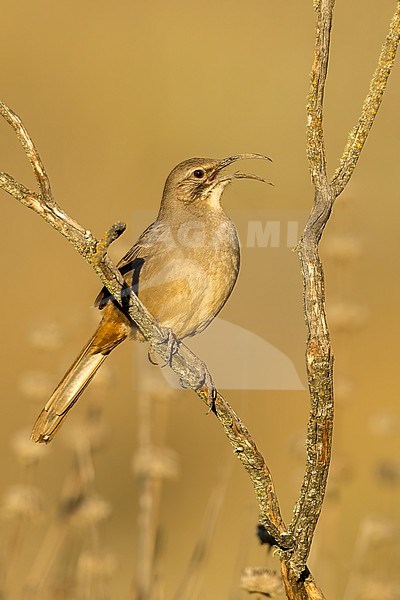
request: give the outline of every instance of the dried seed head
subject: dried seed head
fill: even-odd
[[[379,462],[376,466],[375,471],[376,478],[382,483],[388,485],[392,485],[392,486],[400,484],[400,462],[392,459],[384,459]]]
[[[132,466],[134,474],[138,477],[151,477],[161,479],[175,479],[179,474],[179,460],[176,452],[169,448],[163,447],[148,446],[140,449],[134,456]]]
[[[362,539],[366,546],[375,543],[386,542],[399,539],[400,529],[398,521],[383,517],[377,517],[369,515],[362,521],[359,535]]]
[[[42,495],[38,489],[31,486],[17,485],[9,488],[3,497],[1,505],[1,513],[4,518],[8,519],[23,518],[32,521],[38,520],[44,513],[44,504]]]
[[[31,439],[29,430],[22,430],[13,437],[11,443],[13,449],[20,463],[25,467],[30,467],[34,465],[42,459],[47,456],[50,449],[50,447],[44,444],[35,444]]]
[[[103,446],[107,437],[106,432],[107,431],[101,416],[101,410],[96,405],[88,408],[83,418],[79,421],[70,425],[68,429],[64,431],[63,442],[71,449],[78,453],[84,453],[97,450]]]
[[[242,572],[240,583],[240,587],[250,593],[257,593],[265,595],[267,597],[273,597],[281,593],[283,589],[281,578],[278,574],[263,567],[247,567]]]
[[[65,481],[61,492],[61,496],[59,500],[58,511],[60,517],[68,519],[72,518],[79,510],[86,498],[85,487],[81,477],[80,471],[73,471]]]
[[[82,498],[82,499],[72,517],[72,522],[78,527],[84,527],[98,523],[108,518],[112,512],[112,508],[110,503],[99,495],[90,495]]]
[[[49,373],[41,371],[27,371],[21,374],[19,382],[19,389],[26,397],[35,401],[38,400],[42,401],[50,396],[54,387],[54,381]]]
[[[62,331],[60,327],[57,323],[49,321],[50,322],[43,322],[36,325],[32,328],[28,335],[28,340],[31,345],[38,349],[50,351],[59,348],[62,342]]]
[[[354,385],[352,380],[343,375],[339,374],[335,376],[334,388],[335,392],[335,396],[336,400],[340,403],[346,403],[350,398],[354,391]]]
[[[324,249],[327,257],[340,263],[344,263],[353,261],[360,257],[362,253],[362,246],[360,241],[356,237],[350,236],[330,236],[325,240]]]
[[[115,556],[110,552],[90,552],[88,551],[81,554],[78,560],[78,577],[81,579],[92,578],[106,578],[110,577],[115,573],[117,566],[117,562]]]
[[[369,420],[369,428],[372,434],[377,436],[381,436],[394,435],[398,433],[400,428],[400,420],[397,414],[393,412],[389,411],[385,411],[378,413],[374,414]]]
[[[172,398],[175,394],[174,390],[166,381],[159,369],[146,369],[145,374],[140,381],[140,387],[142,392],[148,394],[151,398],[159,400],[167,400]]]
[[[361,329],[364,325],[367,319],[368,311],[364,306],[347,303],[337,303],[335,304],[331,304],[327,306],[328,320],[332,328],[343,333],[353,333]]]
[[[368,578],[361,583],[361,589],[358,590],[359,595],[357,597],[363,600],[375,600],[379,598],[379,600],[398,600],[400,597],[400,583],[387,581],[382,579]]]

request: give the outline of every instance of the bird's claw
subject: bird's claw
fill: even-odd
[[[152,352],[155,352],[155,348],[152,346],[149,347],[148,352],[148,359],[150,363],[161,368],[168,366],[172,367],[172,361],[173,357],[179,350],[179,340],[175,336],[173,332],[170,328],[163,328],[162,332],[166,335],[161,341],[157,343],[157,346],[162,346],[167,345],[167,358],[163,360],[163,364],[154,359],[153,360]]]

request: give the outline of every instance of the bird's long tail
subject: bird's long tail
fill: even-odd
[[[46,405],[35,422],[31,436],[34,441],[47,443],[51,441],[67,415],[111,351],[128,336],[126,324],[120,321],[117,325],[114,319],[110,320],[105,315],[97,330],[68,371],[53,393]]]

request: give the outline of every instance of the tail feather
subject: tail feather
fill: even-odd
[[[110,301],[103,310],[103,318],[94,334],[59,384],[39,416],[34,425],[31,437],[34,441],[48,443],[52,439],[70,410],[88,385],[103,362],[111,351],[129,336],[131,329],[131,322]]]
[[[43,442],[48,443],[52,439],[70,410],[73,406],[92,379],[99,368],[108,355],[100,352],[93,352],[93,337],[68,371],[53,393],[46,405],[35,422],[32,433],[32,439],[36,442]]]

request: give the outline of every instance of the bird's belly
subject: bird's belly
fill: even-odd
[[[231,260],[225,261],[218,260],[210,261],[205,265],[203,260],[201,267],[198,261],[192,259],[175,257],[164,263],[163,268],[152,271],[150,264],[144,267],[139,283],[138,296],[149,311],[162,326],[171,328],[180,339],[200,332],[208,325],[224,305],[232,290],[237,277],[237,265],[233,264]]]

